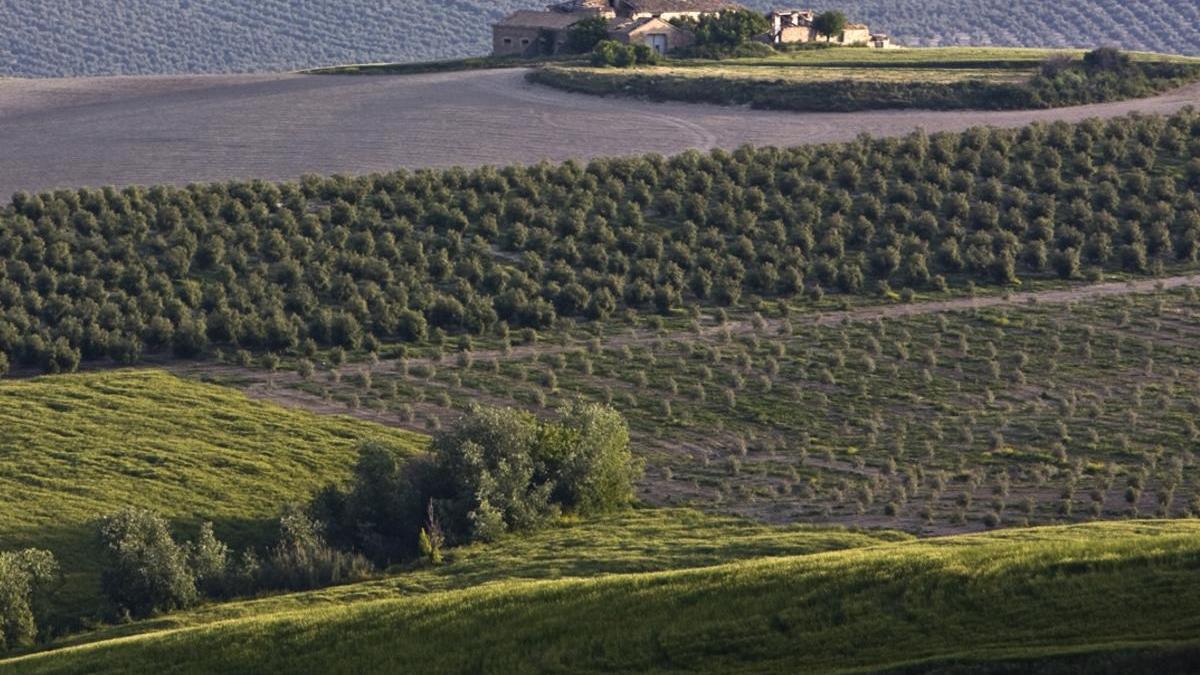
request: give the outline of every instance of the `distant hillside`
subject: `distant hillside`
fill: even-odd
[[[490,49],[490,24],[512,9],[540,6],[535,0],[147,0],[5,0],[0,3],[0,76],[50,76],[273,71],[349,62],[425,60],[483,54]],[[1200,54],[1200,6],[1193,0],[1031,0],[1015,3],[992,0],[844,0],[835,4],[850,16],[911,45],[973,44],[1084,47],[1107,43],[1130,49]],[[747,0],[747,4],[760,8],[796,4],[769,0]]]

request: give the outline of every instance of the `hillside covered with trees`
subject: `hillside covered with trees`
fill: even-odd
[[[243,183],[17,194],[0,215],[0,372],[11,364],[60,373],[97,358],[135,364],[144,352],[168,351],[187,359],[219,346],[313,357],[319,348],[378,351],[382,343],[441,341],[444,335],[550,328],[560,319],[605,319],[621,307],[667,314],[690,305],[732,306],[764,297],[820,297],[826,290],[871,295],[902,288],[943,290],[969,281],[1015,287],[1021,276],[1079,278],[1111,269],[1142,275],[1200,259],[1200,160],[1195,160],[1200,128],[1196,112],[1169,117],[1102,121],[890,139],[820,147],[726,151],[517,168],[407,172],[353,179],[309,177],[297,184]]]
[[[351,62],[428,60],[486,54],[490,47],[490,24],[514,9],[539,6],[526,0],[373,2],[369,0],[180,0],[171,3],[152,0],[64,0],[52,4],[30,0],[10,0],[0,5],[0,76],[44,77],[131,74],[235,72],[283,70]],[[1016,5],[988,0],[846,0],[837,4],[847,15],[892,35],[899,43],[917,46],[957,44],[1064,47],[1120,46],[1125,49],[1200,54],[1200,8],[1191,0],[1065,0],[1034,0]],[[776,5],[768,0],[747,0],[746,5],[763,10]]]

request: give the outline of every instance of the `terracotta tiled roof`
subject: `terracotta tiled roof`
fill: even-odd
[[[715,12],[730,9],[740,8],[739,4],[725,0],[625,0],[625,4],[636,11],[657,14],[679,12]]]
[[[555,11],[564,12],[591,11],[595,12],[610,11],[611,9],[608,0],[563,0],[565,1],[555,3],[548,6],[548,9]]]
[[[686,29],[676,27],[659,19],[646,17],[640,19],[616,18],[609,21],[608,28],[609,35],[616,34],[627,35],[640,28],[653,22],[657,22],[675,31],[685,31]]]
[[[564,29],[588,17],[590,13],[570,13],[551,11],[520,10],[511,14],[496,24],[497,26],[559,30]]]

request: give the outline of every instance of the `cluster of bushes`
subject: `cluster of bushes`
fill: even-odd
[[[346,488],[331,486],[316,497],[310,512],[327,525],[330,540],[346,548],[359,550],[381,565],[421,554],[431,557],[441,544],[450,545],[492,540],[504,533],[535,528],[558,513],[591,514],[624,508],[632,501],[634,485],[642,466],[630,453],[628,429],[621,415],[608,406],[577,401],[563,409],[555,420],[541,420],[522,410],[475,408],[450,430],[436,435],[429,456],[412,460],[392,448],[375,444],[362,446],[351,484]]]
[[[0,552],[0,655],[8,650],[32,644],[38,635],[38,616],[44,608],[46,596],[58,580],[59,572],[56,560],[50,552],[36,549],[29,549],[15,552]]]
[[[608,74],[594,74],[579,70],[549,67],[530,73],[529,80],[583,94],[636,96],[657,100],[677,100],[795,111],[845,112],[867,110],[916,108],[938,110],[967,109],[1007,110],[1052,108],[1149,96],[1200,79],[1200,64],[1156,61],[1133,61],[1113,50],[1090,52],[1083,62],[1054,58],[1025,83],[982,80],[967,80],[945,83],[897,80],[785,81],[720,75],[714,76],[632,73],[618,77]],[[754,55],[741,51],[726,54],[701,45],[687,51],[688,56],[711,58]],[[1107,51],[1117,53],[1121,67],[1098,66],[1093,55]]]
[[[98,528],[105,557],[102,587],[118,613],[138,617],[190,607],[201,598],[225,598],[251,595],[264,590],[304,590],[363,579],[375,570],[363,556],[334,549],[325,542],[320,525],[301,512],[289,512],[280,519],[277,543],[261,556],[250,548],[237,555],[216,537],[211,523],[204,523],[194,541],[177,544],[165,519],[149,510],[129,508],[102,519]]]
[[[366,177],[307,178],[298,183],[242,182],[171,187],[69,190],[17,195],[0,213],[0,349],[14,365],[62,372],[94,358],[132,364],[146,351],[197,357],[215,348],[296,354],[312,361],[320,349],[379,350],[384,343],[441,341],[448,333],[503,334],[510,328],[551,328],[560,317],[603,320],[621,308],[667,313],[692,304],[727,306],[769,297],[802,302],[827,290],[873,294],[881,283],[924,290],[964,282],[1014,284],[1024,275],[1080,276],[1085,268],[1151,273],[1159,266],[1195,262],[1200,239],[1200,114],[1189,110],[1170,117],[1130,118],[870,140],[834,145],[699,152],[523,167],[406,171]]]
[[[700,18],[679,18],[671,21],[676,25],[691,31],[695,37],[693,45],[680,51],[680,56],[691,58],[702,58],[717,59],[738,56],[750,56],[766,54],[772,51],[769,45],[753,41],[755,38],[769,32],[772,26],[765,16],[759,12],[748,10],[723,11],[720,15],[707,15]]]
[[[598,43],[595,47],[591,57],[591,65],[599,67],[614,67],[623,68],[638,65],[651,65],[658,62],[659,56],[657,52],[645,44],[626,44],[612,40],[605,40]]]
[[[1200,79],[1200,66],[1194,63],[1161,61],[1134,61],[1126,54],[1112,48],[1100,48],[1086,53],[1081,61],[1050,59],[1025,86],[1024,107],[1059,107],[1149,96]]]
[[[1032,94],[1024,85],[973,80],[945,83],[938,82],[866,80],[814,81],[763,80],[758,78],[729,76],[637,72],[618,75],[593,73],[573,68],[545,67],[528,74],[529,81],[574,92],[605,96],[610,95],[633,96],[656,101],[681,101],[711,103],[717,105],[746,105],[754,108],[812,112],[840,112],[916,108],[935,110],[1021,108],[1036,107]],[[687,55],[699,58],[718,58],[726,56],[702,47],[688,50]],[[757,55],[741,50],[727,56],[741,57]]]
[[[215,536],[212,523],[204,523],[192,542],[177,543],[166,520],[152,511],[130,508],[104,518],[98,528],[105,559],[101,585],[118,614],[138,617],[190,607],[203,598],[241,597],[272,590],[303,590],[356,581],[373,574],[377,567],[419,558],[437,564],[447,546],[493,539],[505,533],[536,528],[558,513],[592,514],[628,506],[642,465],[630,454],[628,429],[621,415],[608,407],[579,401],[563,409],[557,420],[540,420],[521,410],[477,408],[469,413],[458,426],[435,437],[431,454],[413,459],[408,453],[373,442],[361,446],[352,481],[347,487],[331,486],[317,495],[306,509],[288,511],[280,518],[277,542],[262,555],[251,548],[236,554]],[[11,569],[30,570],[17,588],[28,598],[32,587],[54,569],[31,552],[13,562],[0,556],[0,616],[7,617]]]

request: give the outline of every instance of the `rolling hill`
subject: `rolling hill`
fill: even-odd
[[[538,7],[541,3],[524,0],[478,1],[391,0],[382,3],[371,0],[179,0],[62,0],[51,4],[34,0],[10,0],[0,5],[0,76],[45,77],[101,75],[275,71],[350,62],[415,61],[483,54],[490,50],[490,24],[515,8]],[[874,30],[890,32],[900,43],[918,46],[959,44],[1062,47],[1087,47],[1108,43],[1129,49],[1200,54],[1200,7],[1190,0],[1033,0],[1018,4],[986,0],[846,0],[835,5],[856,20],[868,21]],[[779,4],[768,0],[748,0],[746,4],[762,10]]]
[[[211,519],[223,537],[249,544],[266,539],[264,525],[274,520],[285,504],[305,501],[317,488],[349,474],[357,444],[364,439],[380,439],[417,449],[424,437],[346,418],[317,416],[251,400],[233,390],[181,380],[164,372],[141,370],[0,382],[0,540],[5,550],[36,547],[52,550],[62,563],[68,584],[62,593],[62,604],[82,613],[95,608],[97,597],[94,519],[128,505],[153,509],[185,525]]]
[[[389,598],[367,593],[356,600],[343,588],[339,602],[298,602],[184,627],[178,626],[0,662],[0,672],[28,673],[355,672],[858,672],[888,670],[903,672],[1174,672],[1198,654],[1196,604],[1200,525],[1185,520],[1154,523],[1131,521],[885,544],[812,555],[757,559],[697,569],[548,581],[499,581],[474,587]]]

